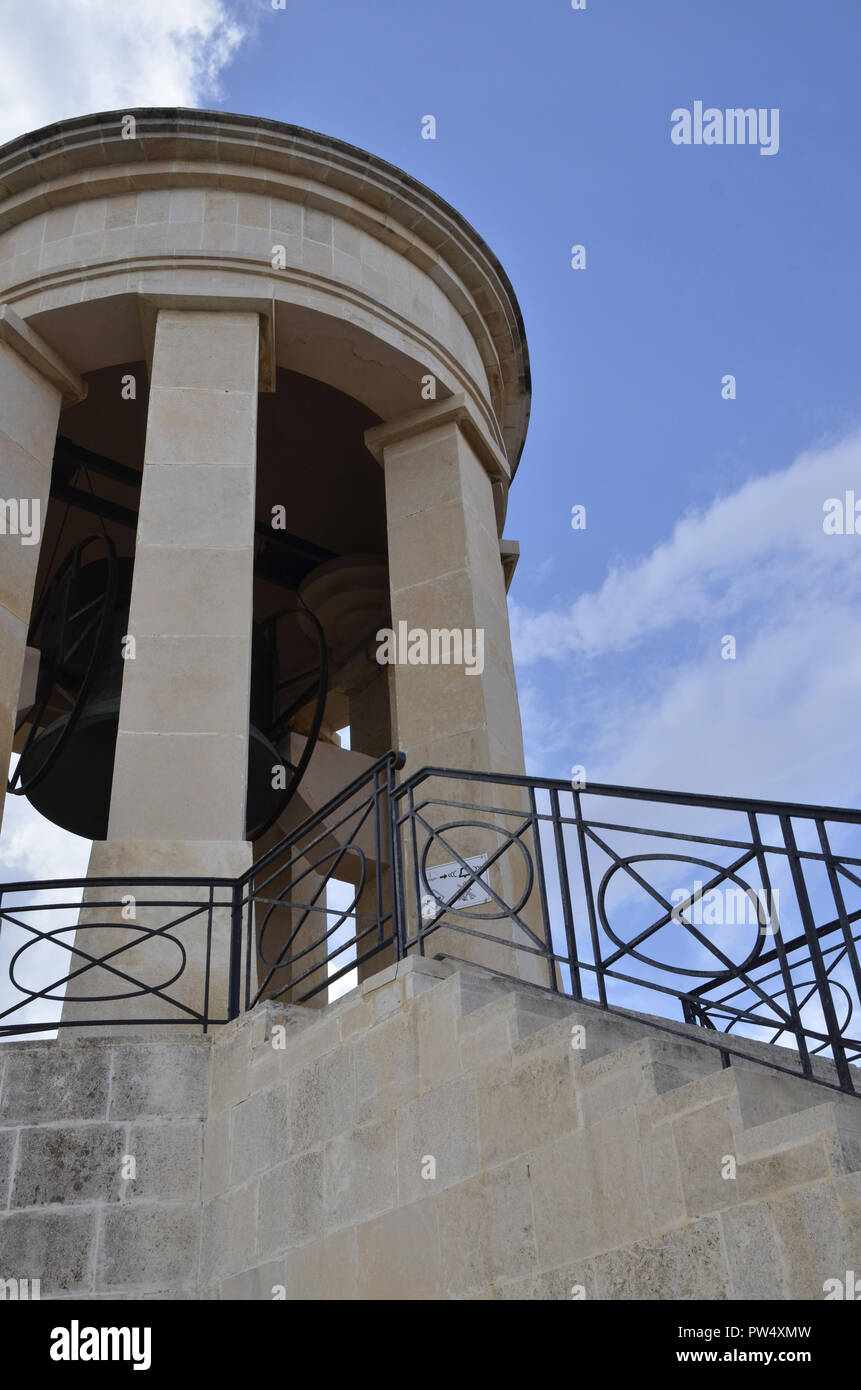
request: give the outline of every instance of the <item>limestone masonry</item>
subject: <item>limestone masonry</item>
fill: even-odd
[[[409,960],[366,981],[360,990],[320,1010],[264,1005],[210,1039],[99,1039],[7,1046],[0,1053],[0,1245],[5,1266],[42,1276],[42,1296],[239,1299],[823,1299],[823,1283],[861,1264],[861,1106],[814,1085],[746,1062],[722,1070],[719,1051],[669,1036],[643,1019],[620,1017],[433,961]],[[120,1156],[131,1151],[139,1157],[135,1181],[120,1181]],[[725,1181],[714,1155],[736,1155],[737,1178]],[[584,1047],[572,1048],[573,1025],[585,1027]]]

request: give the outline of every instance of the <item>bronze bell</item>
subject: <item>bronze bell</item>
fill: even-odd
[[[8,790],[25,795],[39,813],[66,830],[89,839],[106,839],[124,667],[123,640],[128,632],[133,560],[118,556],[107,537],[91,537],[74,548],[60,567],[34,615],[27,644],[41,653],[35,699],[18,723],[31,725]],[[246,809],[246,838],[255,839],[270,826],[287,803],[309,761],[325,704],[327,664],[323,632],[314,616],[296,605],[255,626],[252,641],[251,708]],[[299,613],[302,619],[300,672],[283,680],[278,647],[278,619]],[[288,763],[276,744],[287,747],[290,733],[300,726],[309,734],[299,766]]]

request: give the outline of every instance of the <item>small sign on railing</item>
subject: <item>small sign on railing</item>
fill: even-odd
[[[469,873],[459,861],[433,866],[425,866],[424,877],[429,893],[429,902],[433,905],[431,915],[438,911],[440,902],[449,903],[458,894],[454,909],[465,908],[491,901],[490,895],[481,882],[479,876],[487,861],[488,855],[483,854],[466,858],[465,862],[473,873]],[[468,885],[461,893],[465,879],[469,881]]]

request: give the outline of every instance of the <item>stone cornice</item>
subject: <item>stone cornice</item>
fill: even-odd
[[[52,125],[0,147],[0,230],[54,206],[115,193],[191,183],[264,192],[318,206],[355,222],[426,271],[455,304],[476,340],[489,372],[496,377],[497,411],[503,424],[512,472],[522,451],[529,414],[530,374],[522,316],[509,280],[493,253],[464,218],[424,185],[390,164],[347,143],[297,127],[253,117],[187,109],[148,108],[95,114]],[[122,120],[135,116],[135,139],[122,138]]]
[[[89,287],[104,281],[112,293],[135,292],[142,301],[161,302],[178,298],[168,290],[152,291],[147,287],[150,275],[162,281],[179,270],[186,275],[194,271],[202,285],[196,296],[204,307],[218,308],[233,297],[245,307],[257,308],[267,315],[267,333],[271,325],[272,309],[280,297],[280,287],[287,284],[331,297],[333,301],[371,316],[412,341],[421,354],[437,356],[462,390],[473,393],[474,403],[485,418],[486,428],[495,439],[502,440],[500,425],[475,378],[453,354],[444,341],[428,335],[419,326],[356,286],[349,286],[300,267],[289,266],[274,273],[262,268],[258,258],[223,252],[205,254],[198,250],[190,253],[173,252],[168,256],[155,254],[87,264],[85,272]],[[13,306],[43,291],[68,290],[71,302],[77,301],[82,269],[77,264],[39,272],[7,292]],[[206,294],[206,280],[214,270],[248,278],[248,294]],[[145,302],[140,309],[145,358],[153,342]],[[261,359],[261,373],[274,371],[275,363],[266,364]]]

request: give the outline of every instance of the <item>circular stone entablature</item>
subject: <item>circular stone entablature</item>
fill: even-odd
[[[361,400],[383,421],[405,414],[430,399],[465,393],[492,446],[504,453],[513,474],[523,448],[529,412],[530,376],[522,317],[508,277],[481,237],[449,204],[403,171],[347,143],[290,125],[248,116],[182,109],[145,109],[89,115],[49,126],[0,147],[0,303],[7,303],[81,374],[148,356],[159,307],[252,308],[263,318],[261,389],[273,389],[275,365],[317,378]]]

